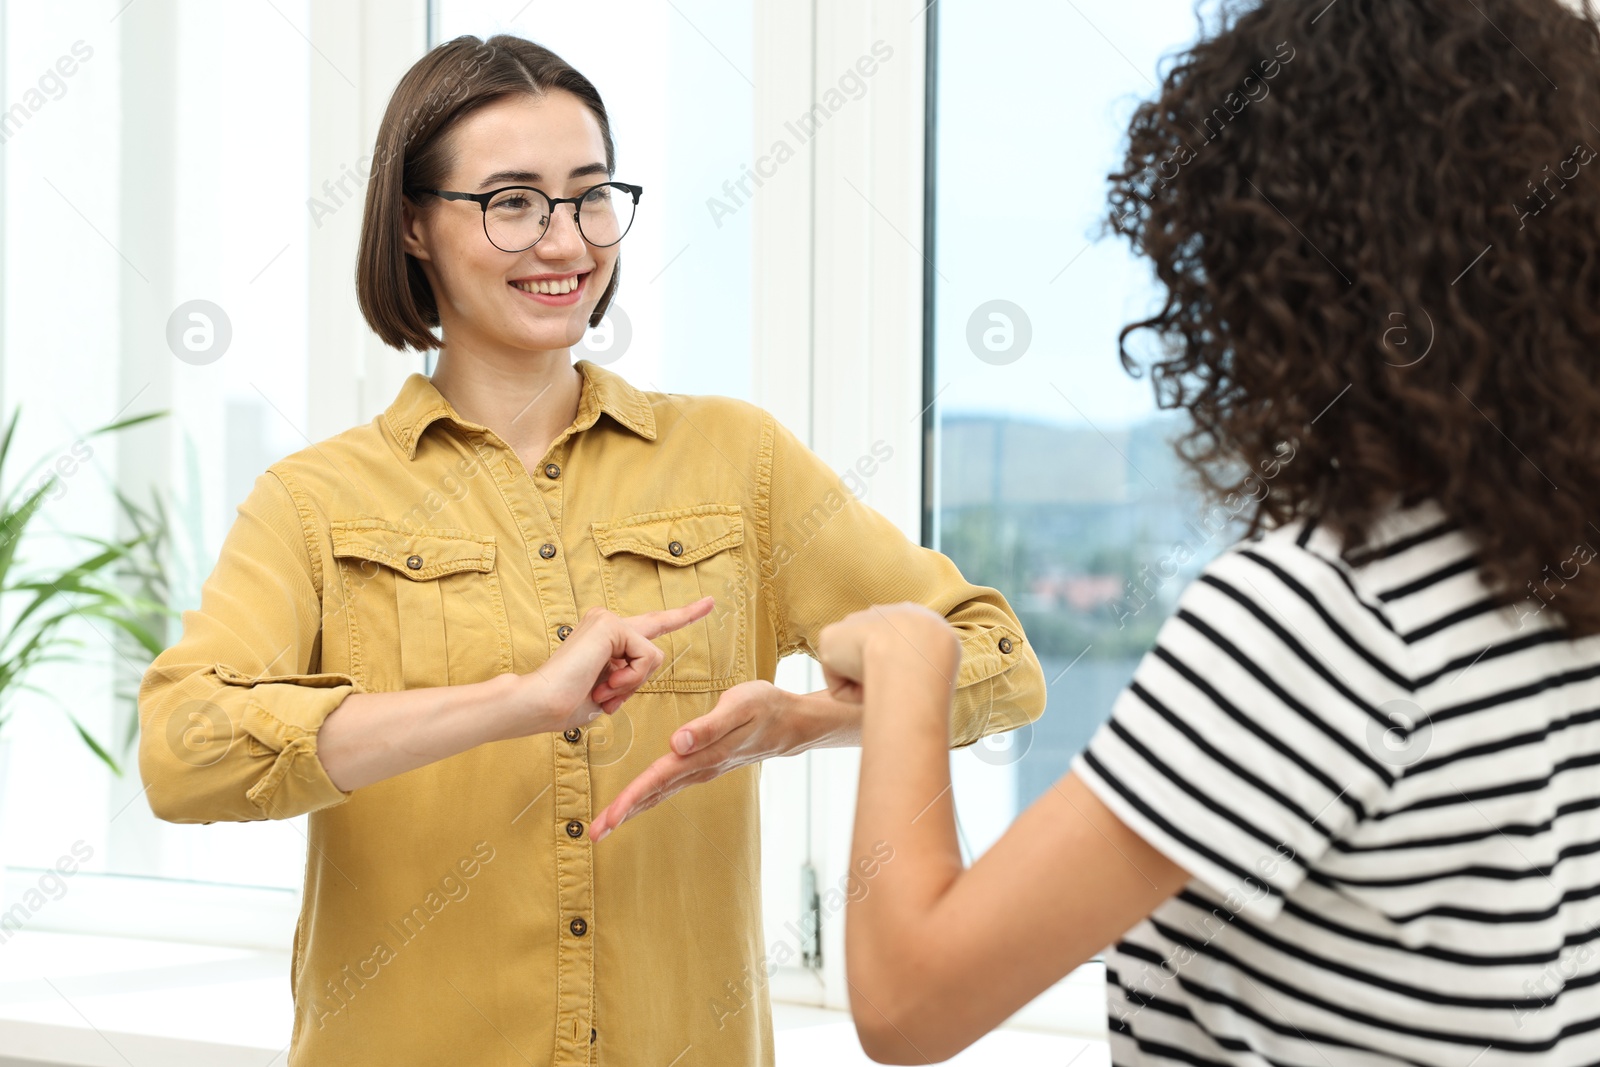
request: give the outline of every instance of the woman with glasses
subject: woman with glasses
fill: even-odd
[[[925,1063],[950,1057],[1104,948],[1111,1059],[1116,1065],[1571,1065],[1600,1063],[1600,411],[1600,178],[1591,167],[1600,138],[1600,34],[1592,7],[1553,0],[1258,0],[1217,9],[1217,26],[1170,64],[1162,86],[1134,113],[1124,162],[1111,176],[1111,226],[1153,263],[1166,299],[1122,337],[1152,330],[1158,396],[1193,420],[1184,451],[1215,501],[1251,496],[1254,535],[1214,559],[1184,592],[1102,727],[1064,777],[967,871],[957,849],[942,736],[950,673],[965,654],[947,624],[920,605],[879,607],[823,632],[818,655],[839,695],[866,702],[854,859],[873,868],[876,842],[894,840],[895,856],[847,906],[846,951],[853,1009],[864,1046],[880,1062]]]
[[[272,464],[245,500],[180,640],[153,663],[142,686],[140,768],[155,814],[180,823],[309,817],[304,903],[293,941],[291,1066],[610,1064],[750,1067],[774,1062],[766,980],[798,950],[764,944],[760,910],[759,761],[858,741],[860,707],[823,693],[791,695],[771,685],[778,659],[813,647],[823,627],[875,602],[917,601],[964,635],[947,743],[958,746],[1038,718],[1045,680],[1013,612],[996,590],[970,585],[947,558],[913,544],[763,409],[736,400],[645,391],[570,351],[619,292],[621,249],[645,190],[617,180],[608,115],[593,85],[550,51],[516,37],[459,38],[430,51],[399,82],[379,131],[356,272],[359,303],[374,332],[395,349],[440,350],[433,375],[412,374],[381,416]]]

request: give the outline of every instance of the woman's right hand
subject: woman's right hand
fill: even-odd
[[[683,606],[623,618],[601,607],[591,608],[561,646],[544,664],[518,679],[526,695],[530,733],[560,731],[585,725],[602,713],[612,713],[660,667],[665,655],[651,640],[707,616],[714,606],[714,598],[707,597]]]

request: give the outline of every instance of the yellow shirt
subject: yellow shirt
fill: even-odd
[[[139,766],[154,814],[172,822],[252,821],[310,814],[303,904],[293,943],[291,1067],[622,1065],[756,1067],[774,1062],[767,973],[793,954],[763,945],[757,764],[685,790],[594,846],[585,832],[589,818],[662,753],[674,728],[712,709],[720,693],[740,681],[772,678],[781,656],[810,651],[822,627],[872,603],[917,600],[944,614],[965,638],[950,736],[955,746],[1038,718],[1045,698],[1043,674],[1012,610],[997,591],[967,583],[948,558],[913,543],[851,491],[890,456],[882,446],[843,479],[761,408],[734,399],[638,391],[612,372],[583,360],[579,414],[531,472],[493,431],[459,417],[426,376],[413,373],[382,416],[276,462],[253,484],[178,642],[158,657],[141,684]],[[593,604],[625,615],[686,603],[709,593],[718,601],[709,617],[659,640],[666,662],[637,695],[587,729],[496,742],[348,793],[332,784],[316,755],[319,724],[348,694],[470,683],[538,667]]]

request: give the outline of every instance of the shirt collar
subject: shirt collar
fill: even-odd
[[[653,408],[647,396],[620,376],[587,360],[581,359],[575,364],[583,378],[577,416],[570,430],[575,433],[590,428],[602,413],[646,440],[655,441],[656,435]],[[489,428],[462,418],[436,388],[430,378],[417,371],[407,377],[394,401],[385,412],[384,418],[409,459],[414,459],[420,435],[436,420],[446,417],[461,427],[487,432]]]

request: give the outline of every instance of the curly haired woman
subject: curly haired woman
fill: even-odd
[[[1502,1065],[1600,1063],[1600,460],[1600,168],[1600,37],[1593,13],[1552,0],[1266,0],[1228,5],[1218,27],[1179,59],[1133,119],[1125,164],[1111,176],[1111,225],[1151,261],[1167,295],[1159,311],[1123,330],[1123,363],[1129,334],[1150,330],[1164,346],[1152,369],[1159,400],[1193,420],[1182,452],[1217,498],[1245,491],[1262,465],[1277,465],[1247,538],[1214,560],[1185,592],[1103,727],[1064,777],[970,870],[961,869],[940,728],[961,652],[947,623],[918,605],[865,611],[823,632],[819,652],[838,696],[864,702],[863,757],[854,856],[872,883],[849,903],[846,951],[858,1032],[876,1059],[915,1064],[950,1057],[1106,945],[1110,1041],[1115,1064]],[[872,862],[879,841],[894,843],[893,864]]]

